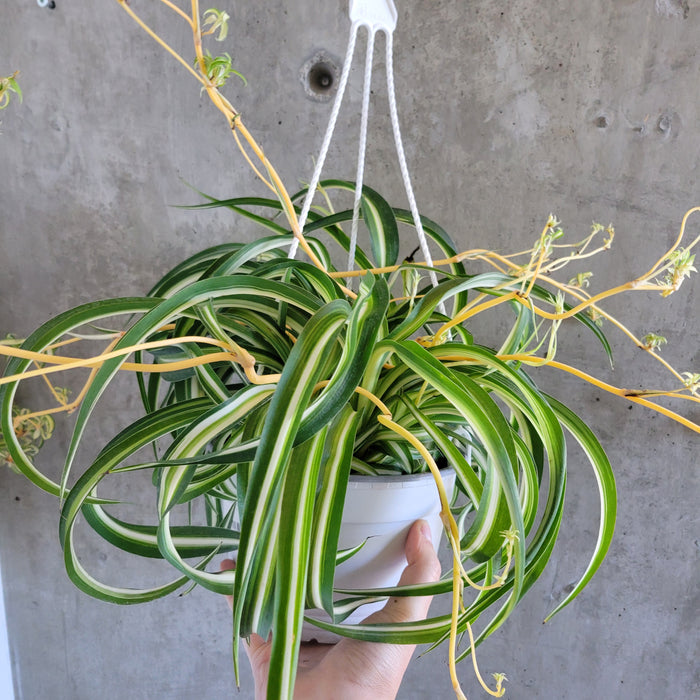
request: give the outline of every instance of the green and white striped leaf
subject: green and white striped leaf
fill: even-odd
[[[338,300],[329,303],[313,316],[299,337],[286,364],[271,403],[249,480],[245,510],[241,524],[241,537],[234,595],[234,638],[254,632],[251,623],[257,599],[257,592],[249,589],[253,564],[269,539],[271,522],[280,498],[292,448],[305,409],[309,402],[323,366],[324,354],[334,344],[350,313],[350,308],[345,302]]]
[[[268,677],[268,696],[284,698],[293,698],[299,647],[297,641],[301,635],[306,598],[307,579],[316,489],[326,437],[326,430],[322,430],[310,440],[294,449],[284,486],[280,511],[281,522],[294,523],[294,528],[283,536],[276,538],[278,547],[275,581],[273,636],[270,660],[270,667],[276,671]]]

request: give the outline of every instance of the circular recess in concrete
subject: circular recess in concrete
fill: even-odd
[[[609,128],[614,124],[615,118],[614,112],[606,108],[602,105],[600,100],[595,100],[587,111],[585,117],[586,121],[598,129],[605,130]]]
[[[658,118],[656,124],[656,132],[663,140],[676,138],[681,126],[679,115],[673,111],[664,111]]]
[[[662,134],[666,135],[670,132],[672,123],[672,119],[670,115],[666,114],[662,114],[659,118],[657,122],[657,130]]]
[[[304,63],[300,70],[300,78],[307,98],[317,102],[327,102],[335,95],[340,75],[339,62],[324,50],[317,52]]]

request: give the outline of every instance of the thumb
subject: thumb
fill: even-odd
[[[423,520],[417,520],[409,531],[405,546],[405,552],[407,563],[397,586],[404,586],[438,581],[441,573],[441,566],[432,543],[430,528],[427,522]],[[425,619],[433,596],[406,596],[391,598],[383,609],[368,617],[365,621],[375,623],[413,621]]]
[[[235,570],[236,566],[236,562],[231,559],[225,559],[220,562],[219,568],[222,572],[224,571]],[[226,598],[228,605],[231,610],[233,609],[233,597],[227,594]]]

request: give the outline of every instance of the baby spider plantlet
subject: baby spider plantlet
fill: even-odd
[[[496,683],[496,692],[500,697],[504,691],[503,687],[503,683],[508,680],[504,673],[493,673],[492,675]]]
[[[214,38],[220,42],[226,39],[228,32],[228,21],[231,17],[225,12],[214,8],[210,8],[203,13],[203,19],[202,26],[209,28],[202,32],[202,36],[211,35],[218,31],[218,35]]]
[[[595,307],[591,306],[585,311],[586,315],[598,328],[602,327],[604,319],[600,313]]]
[[[649,333],[642,338],[643,347],[648,350],[653,352],[658,350],[663,345],[667,344],[667,339],[663,336],[652,333]]]
[[[684,279],[697,270],[693,264],[695,259],[695,254],[691,254],[690,248],[682,248],[672,252],[667,259],[670,267],[662,283],[664,288],[661,293],[664,297],[668,296],[679,289]]]
[[[588,272],[579,273],[573,278],[569,280],[568,284],[570,286],[582,289],[588,288],[590,284],[590,280],[593,276],[592,272],[588,271]]]
[[[683,372],[682,375],[685,388],[690,391],[690,393],[696,396],[700,393],[700,373]]]
[[[611,246],[614,240],[615,232],[614,228],[612,224],[605,226],[597,222],[593,222],[591,229],[591,234],[595,235],[599,233],[604,232],[608,234],[608,237],[604,240],[603,245],[603,250],[608,250]]]
[[[564,234],[563,230],[560,225],[561,222],[557,219],[555,215],[550,213],[538,247],[547,250],[546,257],[548,257],[551,250],[552,245],[554,241],[562,237]]]
[[[212,56],[210,52],[206,50],[203,55],[202,60],[204,64],[203,70],[205,75],[211,86],[218,88],[224,86],[232,74],[237,76],[247,86],[247,79],[238,71],[232,67],[232,58],[228,53],[218,56]],[[200,62],[195,58],[195,67]]]
[[[16,71],[11,75],[0,79],[0,110],[4,109],[10,104],[11,93],[16,94],[20,102],[22,101],[22,92],[16,78],[20,71]]]

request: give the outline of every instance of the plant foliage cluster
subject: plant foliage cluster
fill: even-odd
[[[530,250],[508,256],[484,249],[458,252],[448,233],[424,216],[422,227],[441,258],[432,265],[400,259],[400,231],[413,223],[410,212],[391,206],[377,191],[363,187],[360,212],[370,245],[355,250],[355,271],[336,269],[337,253],[352,247],[344,226],[354,218],[352,209],[336,211],[331,204],[338,193],[355,191],[352,183],[332,179],[320,184],[327,207],[313,209],[302,232],[297,221],[305,190],[289,195],[266,157],[219,89],[234,71],[229,54],[215,59],[201,47],[204,34],[226,35],[228,15],[215,9],[206,12],[203,30],[196,1],[191,16],[167,2],[193,29],[196,64],[180,58],[224,115],[246,157],[276,196],[208,200],[195,208],[225,207],[264,226],[265,234],[250,244],[228,242],[195,254],[166,274],[145,296],[104,300],[81,305],[45,323],[20,345],[0,344],[0,352],[11,358],[0,386],[2,432],[11,463],[41,488],[61,499],[60,537],[68,575],[79,588],[102,600],[126,604],[150,601],[192,584],[234,597],[234,644],[254,632],[274,637],[268,698],[291,698],[305,609],[323,608],[332,621],[312,623],[342,635],[364,640],[435,644],[449,639],[452,680],[461,698],[454,664],[502,624],[545,568],[558,537],[566,488],[567,435],[580,445],[595,474],[601,506],[598,534],[586,571],[555,613],[577,596],[599,567],[611,542],[616,512],[615,480],[606,455],[588,426],[571,408],[536,387],[533,369],[551,366],[699,430],[697,424],[664,406],[662,398],[698,402],[698,374],[677,372],[659,356],[665,339],[651,332],[640,340],[600,305],[606,298],[628,291],[674,292],[694,269],[693,243],[681,249],[687,214],[676,243],[644,276],[595,295],[589,291],[591,272],[579,272],[566,283],[557,279],[558,270],[610,248],[614,230],[597,224],[584,240],[565,244],[561,224],[551,215]],[[428,471],[434,476],[454,566],[437,584],[377,590],[334,590],[335,565],[354,554],[337,548],[348,475],[400,475]],[[675,385],[670,390],[625,392],[557,360],[557,333],[570,318],[595,336],[609,358],[612,352],[599,324],[619,330],[670,371]],[[79,559],[74,536],[80,515],[105,541],[135,555],[166,560],[176,572],[171,581],[148,588],[128,589],[97,578]],[[91,463],[76,468],[78,451],[96,407],[120,372],[134,372],[143,412],[112,437]],[[377,596],[451,594],[452,614],[400,625],[342,624],[352,611]],[[26,442],[17,427],[76,410],[73,432],[60,482],[51,480],[34,464],[35,442]],[[57,406],[18,416],[15,402],[20,383],[39,376],[52,387],[52,374],[70,369],[89,371],[83,388],[71,403],[54,388]],[[108,479],[110,475],[149,472],[155,490],[147,525],[121,516]],[[497,347],[484,346],[470,332],[474,316],[495,312],[510,317],[509,329]],[[86,359],[70,356],[71,346],[98,339],[101,350]],[[210,571],[213,557],[233,551],[237,571]],[[448,499],[438,468],[448,465],[456,471],[456,493]],[[174,514],[183,509],[204,517],[176,525]],[[292,241],[299,241],[307,259],[289,258]],[[118,1],[145,28],[131,7]],[[458,647],[465,633],[471,643]]]

